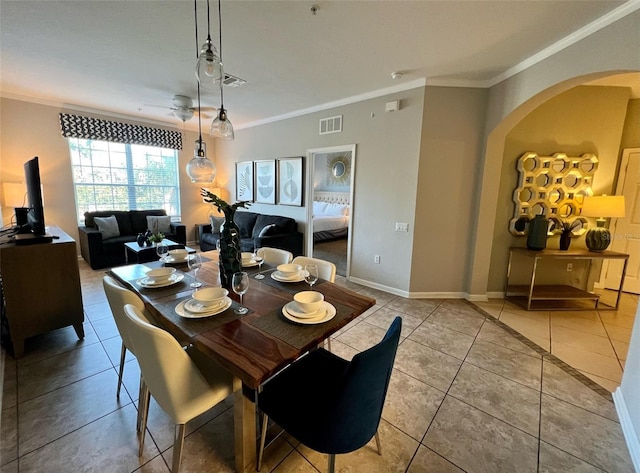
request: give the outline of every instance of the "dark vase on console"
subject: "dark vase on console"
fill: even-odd
[[[544,215],[540,214],[535,216],[528,224],[527,247],[529,250],[540,251],[546,248],[547,236],[549,221]]]
[[[233,274],[241,271],[241,257],[240,234],[239,227],[234,223],[235,208],[228,207],[222,209],[225,219],[220,228],[220,234],[219,245],[220,249],[219,258],[219,269],[221,286],[231,291]]]
[[[568,250],[570,245],[571,239],[571,231],[569,230],[563,230],[563,231],[560,236],[560,238],[559,249],[564,251]]]
[[[146,242],[146,238],[144,234],[142,233],[138,233],[136,241],[140,247],[144,247]]]

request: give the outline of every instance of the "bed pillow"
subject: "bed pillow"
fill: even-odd
[[[327,206],[327,202],[315,201],[313,203],[313,215],[320,215],[325,213],[325,210]]]
[[[338,216],[345,216],[348,208],[345,204],[328,203],[324,212],[325,215]]]
[[[115,237],[120,236],[119,226],[115,215],[107,217],[95,217],[94,220],[96,224],[98,229],[102,234],[102,240]]]
[[[147,228],[154,234],[159,232],[165,234],[170,232],[171,216],[146,216],[147,224]]]

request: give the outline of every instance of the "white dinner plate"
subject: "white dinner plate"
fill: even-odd
[[[145,288],[160,288],[170,286],[179,282],[185,277],[183,273],[176,272],[171,275],[168,280],[160,283],[155,282],[152,278],[146,277],[140,279],[136,281],[139,285]]]
[[[288,312],[287,307],[291,302],[285,305],[282,310],[283,315],[288,319],[294,322],[302,324],[318,324],[323,323],[332,319],[336,315],[336,311],[335,307],[331,304],[325,301],[323,301],[325,312],[324,316],[320,316],[312,319],[306,318],[299,318],[292,315]]]
[[[300,282],[304,280],[305,275],[305,271],[299,271],[298,274],[291,277],[287,277],[282,274],[281,272],[276,270],[275,272],[271,273],[271,277],[275,280],[281,282]]]
[[[202,313],[215,311],[224,305],[227,304],[230,298],[225,296],[220,303],[213,305],[209,306],[205,306],[201,304],[201,303],[194,299],[190,299],[186,301],[184,306],[186,310],[192,313]]]
[[[232,302],[231,298],[225,297],[226,302],[222,305],[212,310],[206,312],[194,313],[186,309],[185,310],[185,305],[189,300],[181,301],[175,308],[175,312],[180,316],[186,318],[201,318],[213,316],[223,312],[231,306]]]
[[[241,263],[242,267],[245,268],[249,268],[253,267],[258,266],[258,262],[254,260],[252,260],[246,263],[243,260]]]

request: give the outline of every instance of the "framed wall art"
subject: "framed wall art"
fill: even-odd
[[[248,201],[253,202],[254,198],[253,165],[253,161],[248,161],[244,162],[236,162],[236,199],[239,201]]]
[[[302,184],[303,170],[303,158],[301,157],[284,158],[278,159],[278,203],[282,205],[302,206],[303,192]]]
[[[261,160],[254,162],[254,186],[255,202],[257,203],[276,204],[276,160]]]

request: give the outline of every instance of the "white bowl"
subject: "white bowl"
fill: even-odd
[[[242,252],[241,254],[241,258],[243,263],[250,263],[253,259],[253,253],[249,252]]]
[[[288,277],[292,277],[299,273],[302,269],[301,265],[295,264],[282,264],[277,266],[277,269],[283,276]]]
[[[172,249],[174,250],[169,250],[169,256],[173,258],[174,260],[178,261],[182,260],[186,260],[186,259],[188,255],[188,251],[185,249]]]
[[[220,287],[208,287],[206,288],[200,289],[194,292],[192,298],[205,307],[212,306],[222,303],[223,299],[228,295],[228,290]]]
[[[158,283],[167,282],[171,276],[176,270],[175,268],[164,267],[162,268],[153,269],[145,273],[147,277]]]
[[[304,313],[310,313],[317,312],[322,306],[324,299],[323,294],[315,291],[302,291],[294,294],[294,300],[300,311]]]

